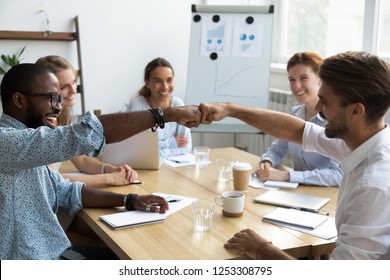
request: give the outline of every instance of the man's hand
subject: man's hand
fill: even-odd
[[[238,232],[224,244],[224,247],[227,248],[235,249],[245,254],[249,257],[253,259],[256,259],[256,255],[259,245],[264,243],[268,241],[252,230],[250,229],[245,229]]]
[[[219,121],[225,118],[226,117],[228,112],[227,107],[230,103],[201,103],[199,106],[202,115],[201,122],[203,124],[209,124],[213,122],[214,121]]]
[[[133,205],[134,209],[144,211],[159,213],[165,213],[168,209],[169,211],[169,206],[165,199],[163,197],[152,195],[140,195],[135,198]]]
[[[201,114],[198,106],[196,105],[188,105],[190,106],[170,107],[164,110],[164,113],[166,121],[175,121],[179,124],[183,125],[190,128],[193,127],[198,127],[200,123],[201,118]]]

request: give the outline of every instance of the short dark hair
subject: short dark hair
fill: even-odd
[[[341,99],[340,105],[344,107],[350,104],[357,103],[363,103],[366,113],[366,119],[369,123],[373,123],[385,115],[390,105],[390,66],[384,60],[380,59],[377,55],[361,51],[351,51],[338,54],[325,59],[319,70],[319,76],[323,82],[330,86]]]
[[[1,90],[0,90],[3,109],[6,107],[12,98],[13,93],[17,92],[24,93],[31,93],[37,81],[37,77],[43,74],[54,73],[47,68],[43,66],[32,63],[23,63],[15,66],[8,70],[6,74],[5,74],[1,83]]]

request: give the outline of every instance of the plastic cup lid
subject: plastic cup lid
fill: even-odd
[[[234,162],[233,167],[231,167],[235,170],[251,170],[252,168],[252,167],[249,163],[245,162]]]

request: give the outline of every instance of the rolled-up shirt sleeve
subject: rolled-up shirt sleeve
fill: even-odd
[[[328,138],[325,134],[325,128],[310,122],[306,122],[305,124],[303,136],[302,141],[302,146],[305,151],[316,152],[328,157],[341,161],[347,156],[350,151],[343,140],[334,138]]]

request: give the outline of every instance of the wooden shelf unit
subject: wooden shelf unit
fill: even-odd
[[[0,40],[26,40],[49,41],[66,41],[71,42],[76,41],[77,45],[78,69],[79,84],[77,86],[77,91],[80,95],[82,115],[85,113],[85,105],[83,76],[81,56],[81,52],[80,37],[78,16],[74,17],[75,27],[75,32],[52,32],[49,34],[45,32],[39,31],[18,31],[0,30]]]

